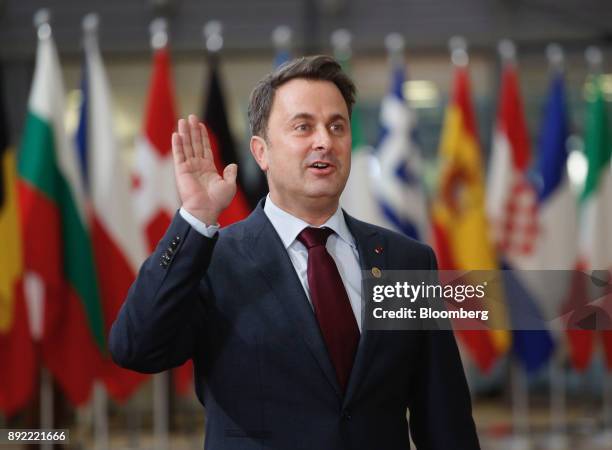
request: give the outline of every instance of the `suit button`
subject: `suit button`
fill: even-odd
[[[160,261],[160,265],[165,268],[166,268],[171,260],[171,257],[166,253],[165,253],[161,255]]]

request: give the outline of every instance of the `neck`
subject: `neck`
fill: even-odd
[[[321,199],[323,198],[307,199],[301,202],[293,201],[288,201],[280,196],[276,196],[274,192],[270,192],[270,198],[275,205],[286,212],[304,221],[313,226],[317,227],[327,222],[332,215],[337,211],[339,203],[339,199]]]

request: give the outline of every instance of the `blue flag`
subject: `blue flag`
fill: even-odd
[[[392,69],[392,80],[389,92],[382,100],[380,114],[380,134],[375,154],[379,162],[380,172],[374,184],[377,201],[387,226],[408,236],[423,241],[427,241],[428,213],[425,192],[422,180],[423,165],[420,147],[417,140],[416,115],[407,102],[403,92],[405,77],[403,64],[395,63]]]

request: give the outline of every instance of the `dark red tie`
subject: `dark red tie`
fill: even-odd
[[[359,340],[359,329],[344,285],[335,263],[325,246],[327,239],[333,232],[330,228],[316,228],[308,227],[303,230],[297,238],[308,250],[307,276],[311,299],[319,326],[325,341],[329,355],[334,365],[341,388],[345,391],[347,386]]]

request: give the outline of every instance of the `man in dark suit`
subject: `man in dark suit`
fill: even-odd
[[[149,374],[179,366],[190,358],[194,360],[196,392],[207,413],[205,449],[358,450],[409,450],[409,430],[418,449],[469,450],[479,449],[465,378],[452,331],[373,331],[362,328],[361,270],[435,270],[436,260],[431,248],[398,234],[354,219],[339,208],[339,199],[349,174],[351,145],[350,115],[355,93],[354,85],[331,57],[317,56],[294,60],[264,78],[252,92],[249,110],[252,154],[267,177],[270,193],[247,219],[221,230],[215,224],[236,193],[237,166],[229,165],[220,176],[215,167],[205,127],[193,116],[181,121],[172,141],[176,178],[182,206],[159,245],[144,264],[110,333],[110,350],[119,365]]]

